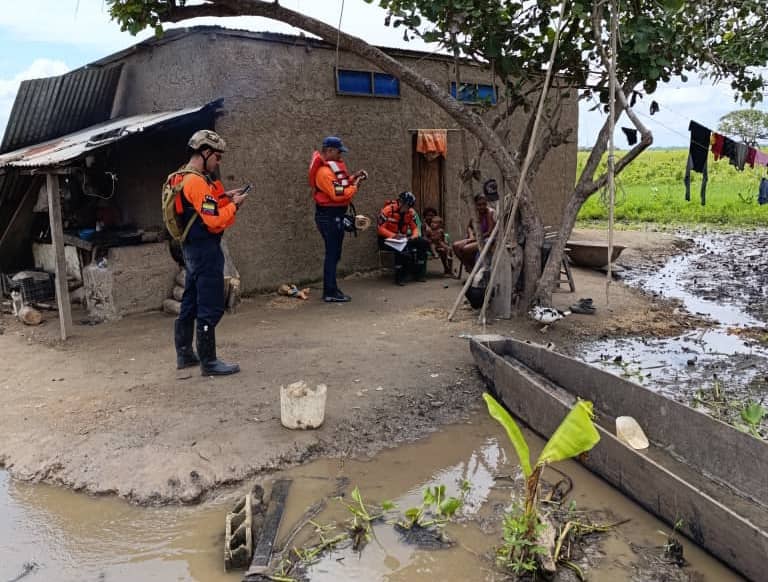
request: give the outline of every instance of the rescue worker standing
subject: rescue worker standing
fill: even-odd
[[[416,281],[426,282],[427,262],[427,253],[430,247],[429,241],[421,237],[419,229],[415,219],[416,214],[413,208],[416,201],[414,194],[408,191],[400,193],[397,200],[388,202],[382,209],[378,218],[378,240],[380,249],[393,251],[394,249],[386,244],[385,239],[390,238],[402,239],[408,237],[407,245],[399,252],[395,251],[395,284],[404,286],[407,271],[412,271]]]
[[[215,328],[224,314],[224,257],[220,245],[223,232],[235,223],[235,215],[246,196],[241,189],[224,192],[220,182],[213,180],[218,170],[226,144],[223,138],[211,130],[201,130],[194,133],[187,144],[191,155],[186,166],[173,178],[177,184],[183,180],[183,187],[175,202],[179,223],[185,225],[192,221],[182,247],[186,270],[185,288],[178,317],[175,322],[175,342],[178,369],[200,364],[202,375],[227,375],[239,372],[239,365],[225,363],[217,358]],[[192,348],[196,320],[197,356]]]
[[[309,169],[309,181],[316,205],[315,222],[324,242],[325,250],[323,269],[323,301],[328,302],[349,302],[351,298],[340,290],[337,283],[337,266],[341,256],[345,230],[343,220],[348,206],[358,191],[360,181],[368,177],[364,170],[350,176],[341,155],[348,151],[339,137],[329,136],[324,139],[320,150],[313,153]]]

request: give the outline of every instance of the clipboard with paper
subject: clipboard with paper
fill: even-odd
[[[404,237],[405,238],[386,238],[384,241],[385,245],[394,250],[398,252],[402,252],[407,245],[408,239]]]

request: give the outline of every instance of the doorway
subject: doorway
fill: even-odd
[[[445,187],[444,172],[445,161],[442,156],[432,159],[416,151],[417,137],[413,134],[412,141],[412,191],[416,197],[416,210],[421,217],[425,208],[434,208],[445,220],[444,191]]]

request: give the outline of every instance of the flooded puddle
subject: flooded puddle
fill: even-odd
[[[449,427],[417,443],[383,452],[368,461],[321,460],[271,476],[293,479],[277,547],[311,505],[332,494],[340,477],[346,481],[346,496],[356,485],[367,502],[395,501],[401,511],[420,504],[424,487],[445,484],[450,494],[457,494],[458,483],[466,479],[472,486],[457,522],[448,525],[445,533],[457,543],[449,549],[421,550],[402,542],[390,524],[377,524],[374,539],[359,553],[346,548],[325,555],[307,571],[311,581],[488,581],[504,579],[493,568],[493,547],[499,543],[503,511],[522,491],[522,478],[513,452],[501,427],[482,413],[466,423]],[[29,564],[36,564],[23,581],[91,582],[182,581],[219,582],[240,580],[243,574],[223,572],[223,527],[225,514],[244,491],[232,491],[201,507],[147,509],[131,506],[117,499],[89,497],[58,488],[9,482],[4,471],[0,476],[0,582],[12,581]],[[662,546],[670,529],[574,462],[556,465],[574,481],[571,497],[576,509],[593,512],[599,522],[630,521],[592,539],[585,563],[590,581],[608,581],[665,579],[726,581],[741,579],[697,547],[684,540],[685,556],[691,564],[671,577],[646,569],[660,559]],[[350,517],[338,500],[327,499],[327,508],[313,520],[321,525]],[[527,435],[534,455],[543,443],[535,436]],[[560,479],[553,470],[546,472],[545,481]]]
[[[709,409],[712,398],[719,399],[726,409],[730,398],[740,404],[750,400],[768,405],[768,337],[765,327],[768,317],[768,280],[763,276],[768,270],[768,258],[762,250],[768,239],[768,234],[759,232],[697,236],[688,252],[670,259],[664,267],[651,273],[631,274],[624,280],[629,284],[668,299],[677,299],[685,309],[692,313],[713,320],[713,327],[692,331],[676,338],[623,338],[592,342],[583,345],[577,354],[584,360],[616,374],[633,380],[679,401]],[[738,420],[738,410],[734,410],[725,420]]]

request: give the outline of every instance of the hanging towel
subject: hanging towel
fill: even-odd
[[[637,143],[637,130],[635,129],[625,127],[621,127],[622,132],[624,133],[629,146],[633,145]]]
[[[759,189],[758,201],[760,205],[768,203],[768,180],[765,178],[761,178]]]
[[[746,164],[750,165],[750,167],[754,168],[757,151],[756,149],[752,147],[748,147],[746,159]]]
[[[730,163],[735,166],[736,164],[736,143],[731,139],[727,137],[723,137],[723,143],[722,148],[721,157],[729,159]]]
[[[650,105],[650,115],[652,116],[660,110],[660,107],[658,103],[654,100],[653,100]]]
[[[685,199],[690,202],[690,174],[691,170],[702,173],[702,181],[700,193],[701,204],[705,206],[706,198],[706,187],[708,179],[707,160],[708,153],[711,136],[711,130],[706,127],[701,125],[694,121],[691,121],[688,128],[691,134],[688,157],[684,179],[685,189]]]
[[[739,170],[743,172],[745,164],[747,155],[748,147],[745,143],[741,142],[738,143],[734,142],[734,153],[732,157],[729,156],[730,164],[734,166]]]
[[[447,130],[423,130],[419,129],[417,136],[417,152],[422,153],[430,160],[434,160],[440,156],[446,157],[447,151]]]
[[[756,149],[755,158],[755,164],[759,166],[768,166],[768,154]]]
[[[724,136],[713,131],[711,139],[711,150],[713,154],[715,161],[719,160],[723,155]]]

